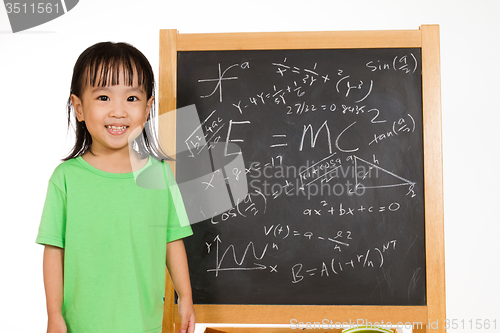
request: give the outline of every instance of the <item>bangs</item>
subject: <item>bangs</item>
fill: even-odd
[[[90,47],[81,54],[76,63],[74,69],[71,88],[71,94],[81,97],[85,86],[96,87],[101,87],[112,86],[120,84],[131,86],[136,82],[143,90],[146,94],[148,99],[154,95],[154,75],[151,66],[145,56],[138,50],[129,44],[123,43],[102,42],[94,45]]]
[[[93,87],[102,87],[118,85],[120,84],[120,76],[123,78],[123,85],[132,86],[134,82],[134,75],[137,75],[137,82],[139,86],[143,87],[145,92],[149,90],[142,84],[147,81],[143,68],[133,61],[128,57],[111,57],[104,59],[91,59],[88,65],[85,85],[88,84]]]

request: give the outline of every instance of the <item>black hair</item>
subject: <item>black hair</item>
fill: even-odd
[[[103,87],[109,85],[119,85],[120,69],[123,75],[124,84],[132,87],[134,80],[134,74],[137,74],[138,85],[144,89],[148,100],[154,95],[155,85],[154,74],[147,58],[137,49],[130,44],[124,43],[101,42],[89,47],[80,55],[75,64],[72,77],[70,95],[74,94],[81,99],[86,85]],[[135,150],[143,157],[150,155],[159,160],[172,160],[159,145],[153,121],[148,121],[156,115],[154,101],[142,133],[133,143]],[[68,156],[62,160],[65,161],[82,155],[90,149],[92,142],[91,136],[87,129],[84,121],[80,122],[75,116],[76,126],[75,132],[76,136],[75,144]],[[67,103],[68,128],[70,125],[73,112],[73,107],[70,96]]]

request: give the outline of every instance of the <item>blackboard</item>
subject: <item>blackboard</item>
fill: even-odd
[[[201,51],[177,52],[177,107],[196,105],[204,135],[216,147],[229,142],[239,145],[245,165],[245,169],[226,173],[227,182],[243,174],[247,177],[249,194],[237,202],[234,209],[192,225],[194,235],[185,240],[189,263],[194,303],[200,304],[379,305],[426,305],[426,262],[425,247],[421,48],[384,49]],[[177,151],[183,151],[195,128],[190,128],[181,111],[177,113],[177,133]],[[177,180],[182,184],[189,166],[202,164],[195,156],[177,161]],[[189,197],[184,197],[188,211],[196,210]],[[209,187],[200,183],[200,191],[210,191]],[[234,155],[222,159],[234,159]]]

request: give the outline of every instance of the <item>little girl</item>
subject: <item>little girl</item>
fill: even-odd
[[[194,332],[195,318],[186,255],[182,239],[192,233],[178,188],[166,185],[153,189],[142,188],[135,183],[132,165],[141,167],[140,171],[162,165],[165,184],[171,184],[173,176],[165,160],[170,158],[155,144],[154,125],[149,119],[154,111],[154,80],[152,68],[143,54],[129,44],[108,42],[93,45],[82,53],[75,64],[68,103],[68,125],[73,113],[76,118],[76,143],[71,153],[55,170],[50,179],[36,243],[45,245],[43,268],[48,317],[48,332],[93,333],[161,333],[165,286],[165,263],[168,269],[178,295],[179,313],[182,319],[181,332]],[[131,137],[132,132],[141,134],[141,127],[143,133],[136,138]],[[136,149],[129,149],[129,140],[136,140],[131,145]]]

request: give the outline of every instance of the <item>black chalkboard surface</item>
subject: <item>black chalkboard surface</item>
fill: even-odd
[[[391,49],[229,51],[200,51],[178,52],[177,67],[177,107],[196,105],[204,136],[211,146],[218,146],[232,158],[240,152],[223,150],[227,142],[239,145],[245,167],[225,173],[228,182],[243,176],[247,177],[248,195],[234,199],[235,208],[191,226],[195,234],[184,240],[188,255],[194,303],[201,304],[375,305],[426,305],[425,231],[424,223],[421,54],[419,48]],[[178,151],[185,150],[197,128],[190,128],[180,111],[177,116],[178,127],[188,127],[177,133]],[[187,164],[201,164],[194,153],[191,159],[179,159],[177,169],[177,181],[182,183]],[[198,209],[184,196],[188,211]],[[199,189],[208,193],[211,189],[206,182]]]

